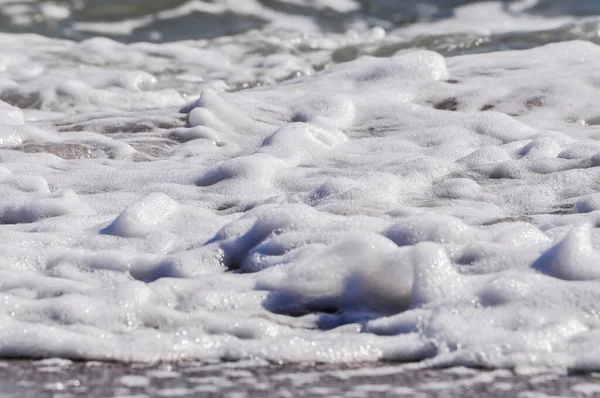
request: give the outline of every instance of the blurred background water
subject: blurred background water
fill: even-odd
[[[542,24],[541,29],[535,29],[535,22],[525,30],[522,25],[512,28],[508,26],[486,42],[484,49],[525,48],[549,42],[579,38],[594,40],[598,37],[598,24],[594,17],[600,14],[600,1],[530,0],[477,1],[469,0],[432,0],[412,1],[390,0],[136,0],[68,0],[60,1],[30,0],[0,0],[0,31],[18,33],[37,33],[45,36],[80,40],[99,35],[125,42],[147,41],[160,42],[190,39],[206,39],[243,33],[250,30],[283,29],[325,33],[340,33],[352,30],[359,32],[378,27],[391,31],[419,24],[451,20],[466,9],[473,20],[489,20],[492,25],[499,17],[490,14],[490,6],[508,16],[523,18],[532,17],[535,21],[560,18],[569,25],[559,24],[563,29],[553,31]],[[469,24],[465,22],[462,33],[478,30]],[[531,31],[547,31],[542,34],[531,34]],[[491,29],[489,33],[497,33],[498,29]],[[476,5],[489,7],[472,7]]]

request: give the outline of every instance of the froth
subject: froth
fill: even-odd
[[[112,66],[96,77],[99,65],[76,73],[69,63],[51,72],[23,77],[12,71],[0,95],[13,105],[0,103],[0,271],[4,296],[1,354],[5,356],[56,356],[90,359],[144,360],[261,358],[278,361],[427,360],[424,365],[599,367],[593,359],[582,361],[579,355],[597,344],[597,293],[598,157],[592,99],[597,93],[598,47],[590,43],[568,42],[527,50],[446,58],[436,52],[420,50],[399,53],[389,58],[362,57],[272,85],[225,92],[214,77],[231,83],[241,69],[254,78],[262,72],[274,82],[289,66],[283,56],[247,68],[225,63],[219,76],[209,50],[189,43],[121,45],[102,38],[79,43],[59,42],[94,63]],[[158,72],[172,56],[183,65],[202,55],[209,85],[182,74],[180,91],[167,89]],[[22,40],[37,49],[55,41],[28,36]],[[11,59],[26,65],[40,61],[27,57]],[[182,94],[191,87],[199,92],[193,98]]]

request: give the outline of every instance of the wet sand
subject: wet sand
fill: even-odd
[[[74,362],[57,359],[39,361],[6,361],[0,363],[0,397],[182,397],[186,396],[223,397],[382,397],[408,396],[415,397],[487,397],[600,396],[600,375],[590,374],[559,375],[551,373],[535,372],[531,374],[521,374],[506,370],[478,370],[463,368],[411,370],[406,365],[384,364],[318,365],[271,365],[252,362],[221,363],[133,364],[90,362]]]

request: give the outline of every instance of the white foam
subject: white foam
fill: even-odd
[[[589,42],[564,42],[527,50],[449,57],[427,50],[393,51],[390,57],[349,57],[349,62],[331,62],[349,47],[396,40],[373,30],[363,38],[355,33],[299,38],[292,33],[271,36],[261,31],[233,38],[160,44],[140,43],[128,45],[97,38],[77,43],[34,36],[0,35],[0,96],[0,123],[0,319],[0,355],[131,361],[265,359],[271,361],[423,361],[417,366],[448,365],[558,369],[597,369],[597,282],[599,145],[596,141],[599,47]],[[194,5],[216,13],[243,6],[230,2]],[[256,42],[277,47],[274,55],[257,56]],[[124,379],[122,385],[147,385],[147,379]],[[161,390],[164,395],[190,394],[190,390]],[[353,2],[338,2],[337,10],[352,10]],[[252,3],[247,11],[265,10]],[[324,0],[313,7],[330,7]]]
[[[131,205],[118,216],[109,226],[105,228],[104,233],[126,237],[144,236],[151,233],[153,229],[158,229],[171,217],[178,211],[178,204],[165,194],[161,193],[153,193],[137,201]]]

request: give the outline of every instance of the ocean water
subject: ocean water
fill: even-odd
[[[535,0],[507,1],[276,0],[168,1],[0,1],[0,357],[134,361],[183,360],[353,363],[357,362],[410,361],[421,367],[448,366],[599,371],[600,367],[600,62],[600,3]]]

